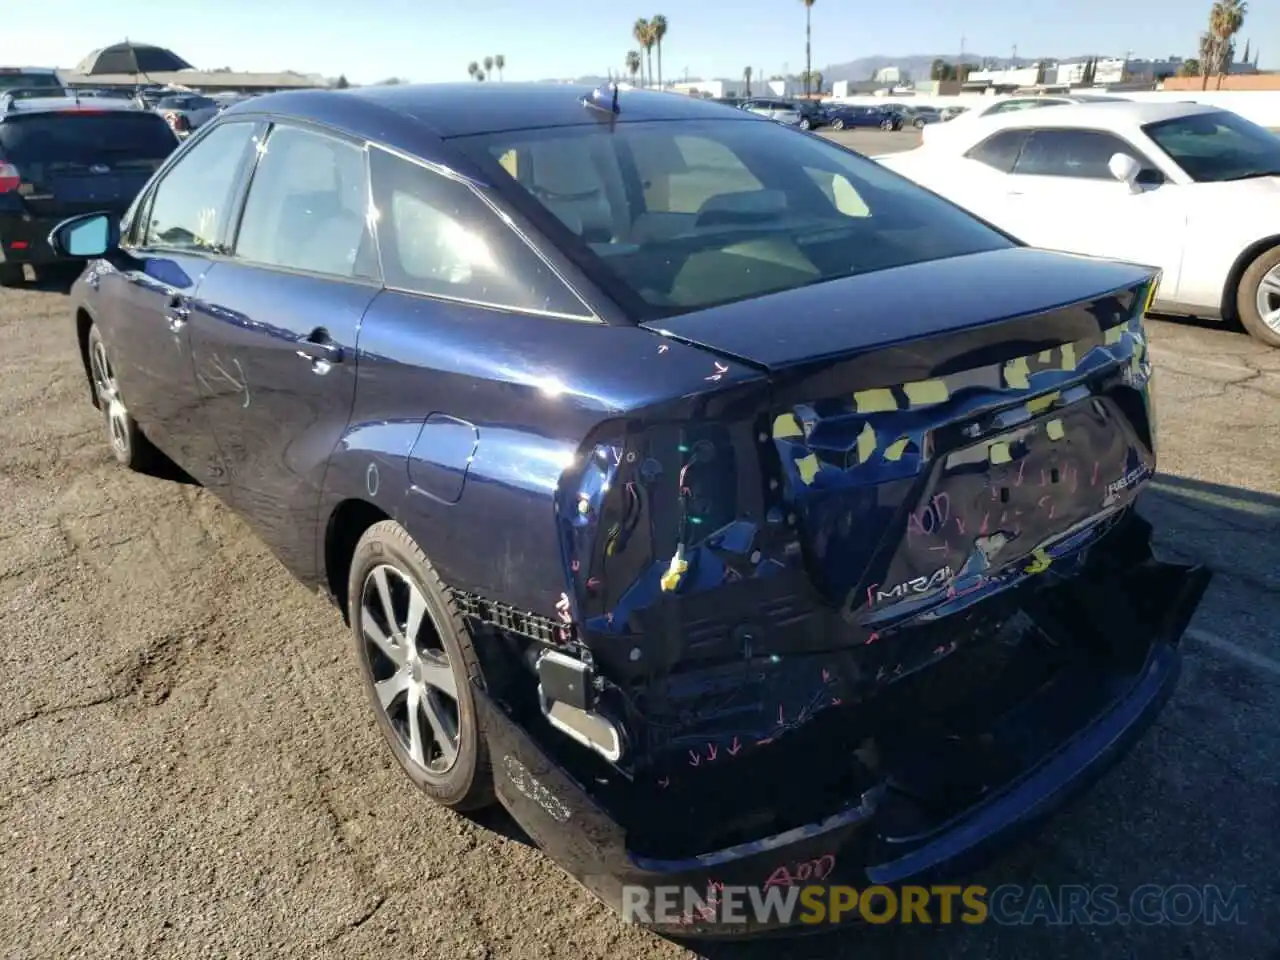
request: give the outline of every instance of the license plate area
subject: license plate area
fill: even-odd
[[[1034,563],[1037,549],[1094,518],[1121,508],[1131,502],[1142,482],[1154,472],[1154,460],[1117,407],[1103,397],[1092,397],[943,455],[907,517],[880,582],[869,585],[861,601],[864,610],[874,613],[939,594],[956,581],[995,576],[1015,566]]]

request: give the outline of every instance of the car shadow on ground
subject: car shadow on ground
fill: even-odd
[[[28,279],[14,289],[29,291],[53,293],[67,295],[70,291],[71,287],[82,271],[84,266],[78,264],[59,264],[42,268],[36,272],[34,280]]]

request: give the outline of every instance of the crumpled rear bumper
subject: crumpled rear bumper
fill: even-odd
[[[766,838],[681,859],[651,859],[629,850],[625,828],[605,810],[511,718],[501,705],[476,690],[482,728],[489,738],[498,797],[529,836],[566,871],[616,911],[625,913],[625,887],[682,887],[705,892],[721,885],[762,888],[783,882],[850,886],[928,884],[956,880],[1016,841],[1111,767],[1152,723],[1176,686],[1181,660],[1177,645],[1210,580],[1208,570],[1151,562],[1136,582],[1161,585],[1160,616],[1146,660],[1124,677],[1107,703],[1033,766],[976,805],[921,834],[892,837],[892,790],[871,790],[821,820]],[[781,931],[779,920],[726,924],[716,912],[703,910],[685,914],[675,923],[651,923],[653,929],[679,936],[743,937]],[[1068,689],[1048,694],[1040,708],[1051,712]]]

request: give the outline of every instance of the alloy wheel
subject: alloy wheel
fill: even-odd
[[[1270,269],[1263,277],[1259,283],[1256,295],[1256,306],[1259,315],[1268,328],[1280,335],[1280,263]]]
[[[361,629],[364,653],[373,679],[377,701],[409,758],[426,772],[436,777],[446,775],[458,760],[460,727],[457,686],[449,655],[428,612],[426,599],[419,587],[399,569],[386,563],[374,567],[365,578],[361,598]]]
[[[130,442],[128,411],[120,397],[118,386],[104,343],[98,338],[93,344],[91,354],[92,373],[100,407],[105,417],[111,443],[117,452],[127,455]]]

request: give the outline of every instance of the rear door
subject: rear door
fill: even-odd
[[[294,571],[310,571],[312,541],[298,535],[312,530],[324,468],[348,421],[355,393],[357,336],[366,309],[381,287],[372,230],[367,158],[363,145],[306,127],[276,123],[258,151],[231,256],[218,261],[201,283],[199,308],[191,315],[192,350],[202,404],[228,465],[231,501]]]

